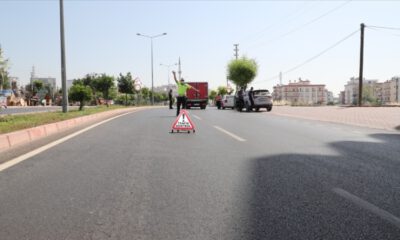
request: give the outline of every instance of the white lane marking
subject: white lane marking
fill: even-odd
[[[246,140],[226,130],[218,126],[215,126],[213,127],[220,131],[239,141],[243,142],[246,141]]]
[[[203,120],[198,116],[193,114],[194,117],[199,120]]]
[[[31,151],[18,157],[6,162],[2,164],[0,164],[0,172],[13,166],[23,161],[49,149],[70,139],[78,135],[98,126],[107,122],[131,113],[134,113],[132,112],[128,112],[105,120],[78,131],[60,139]]]
[[[338,188],[335,188],[331,190],[343,198],[344,198],[365,209],[375,214],[381,218],[393,224],[397,227],[400,228],[400,220],[399,218],[384,210],[348,192],[342,189]]]

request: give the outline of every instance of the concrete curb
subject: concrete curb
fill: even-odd
[[[130,108],[128,109],[120,109],[108,111],[103,112],[85,116],[75,118],[53,123],[39,126],[31,128],[8,133],[2,134],[0,136],[0,152],[4,151],[12,147],[24,144],[41,138],[49,136],[53,134],[61,132],[77,126],[84,123],[101,118],[107,117],[118,114],[117,115],[128,112],[133,112],[146,108]]]

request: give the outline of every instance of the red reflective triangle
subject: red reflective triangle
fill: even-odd
[[[185,110],[181,110],[180,113],[174,122],[172,126],[172,129],[175,130],[194,130],[194,125],[189,116],[187,111]]]

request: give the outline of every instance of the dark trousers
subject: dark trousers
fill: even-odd
[[[173,101],[172,97],[169,97],[169,109],[173,109],[172,104],[173,106]]]
[[[185,109],[186,107],[186,97],[184,96],[178,96],[177,99],[177,116],[179,115],[180,111],[180,106],[182,103],[182,109]]]

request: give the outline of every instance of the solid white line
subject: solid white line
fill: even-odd
[[[107,122],[131,113],[134,113],[132,112],[128,112],[105,120],[78,131],[60,139],[36,149],[18,157],[6,162],[2,164],[0,164],[0,172],[13,166],[23,161],[49,149],[70,139],[78,135],[98,126]]]
[[[203,120],[198,116],[193,114],[193,116],[199,120]]]
[[[381,218],[393,224],[397,227],[400,228],[400,220],[399,218],[384,210],[348,192],[342,189],[338,188],[335,188],[331,190],[343,198],[344,198],[365,209],[375,214]]]
[[[239,141],[243,142],[246,141],[246,140],[226,130],[218,126],[215,126],[213,127],[220,131]]]

